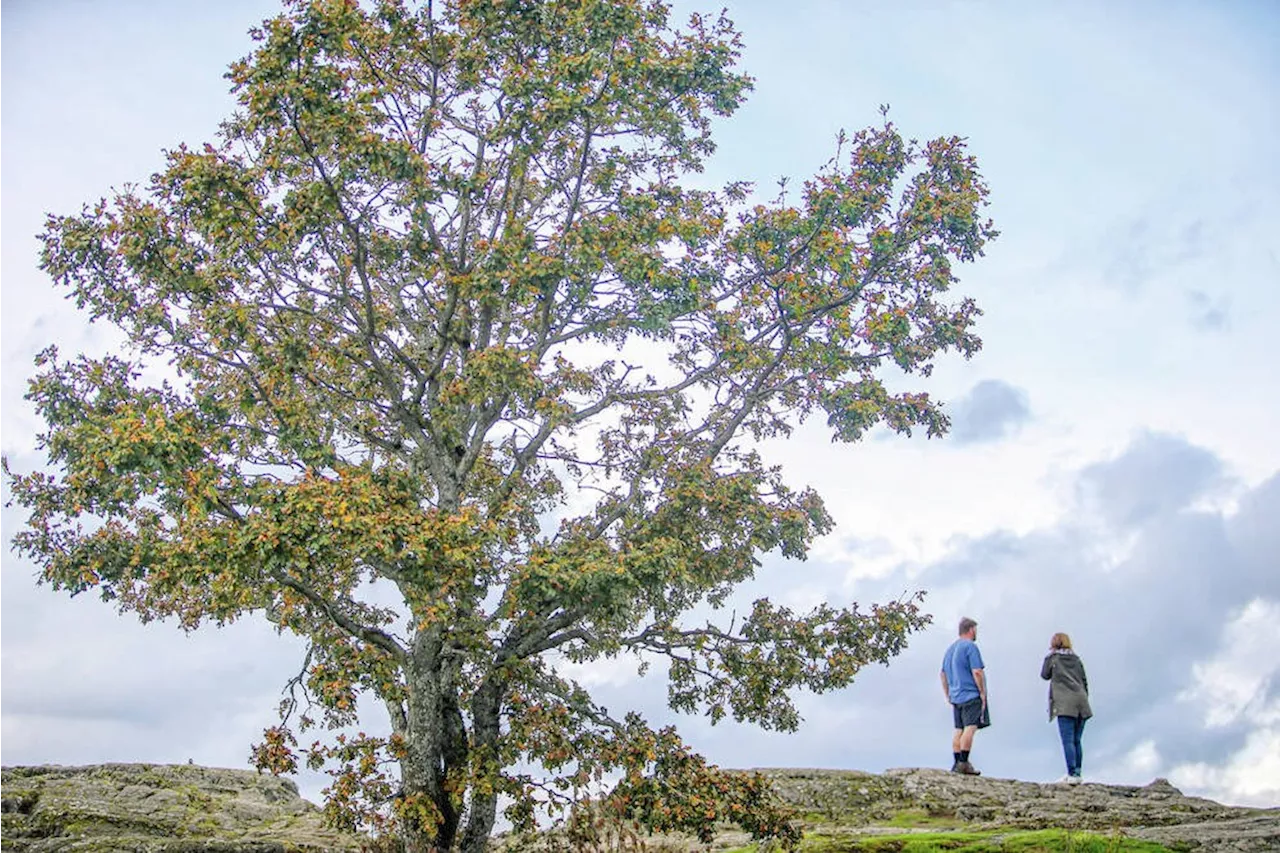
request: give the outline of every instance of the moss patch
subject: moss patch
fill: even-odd
[[[1170,848],[1158,843],[1119,836],[1111,836],[1054,829],[1008,833],[944,833],[877,839],[876,844],[851,849],[873,851],[900,851],[904,853],[933,853],[937,851],[953,851],[957,853],[1171,853]]]
[[[799,848],[800,853],[1179,853],[1184,847],[1169,847],[1158,843],[1121,836],[1055,829],[1030,831],[937,832],[925,831],[896,834],[862,835],[831,835],[812,833],[805,836]],[[724,853],[755,853],[756,847],[747,846]]]

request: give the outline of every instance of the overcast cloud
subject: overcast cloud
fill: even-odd
[[[952,421],[950,435],[952,441],[958,444],[971,444],[998,440],[1011,434],[1031,416],[1027,395],[1024,391],[1000,380],[981,380],[967,393],[953,404],[951,411]]]
[[[985,348],[970,362],[945,362],[920,386],[947,403],[955,431],[944,442],[892,437],[851,446],[831,443],[818,423],[762,448],[795,485],[817,487],[839,525],[802,564],[769,558],[738,604],[763,593],[790,605],[881,601],[923,588],[935,621],[891,667],[870,670],[848,691],[800,698],[806,724],[789,736],[665,713],[662,684],[623,661],[581,670],[611,708],[641,707],[654,723],[674,718],[688,739],[725,766],[948,766],[950,724],[935,673],[960,615],[976,617],[991,681],[994,726],[979,734],[973,760],[986,774],[1047,781],[1063,773],[1038,668],[1052,632],[1070,632],[1089,669],[1095,713],[1084,734],[1087,778],[1140,784],[1164,775],[1186,790],[1237,803],[1280,805],[1280,385],[1273,365],[1280,318],[1280,53],[1280,8],[1268,3],[907,4],[762,1],[733,4],[757,90],[738,116],[721,126],[719,151],[700,181],[755,180],[767,192],[779,176],[804,177],[832,156],[836,131],[876,123],[881,102],[908,136],[965,135],[990,184],[1000,238],[976,266],[959,269],[959,291],[979,299]],[[267,0],[207,4],[14,2],[3,4],[2,306],[0,443],[16,469],[37,467],[35,418],[22,398],[34,354],[48,344],[97,353],[118,343],[109,330],[89,325],[51,289],[35,264],[44,213],[66,213],[162,166],[161,149],[210,138],[231,104],[221,72],[250,47],[245,30],[275,9]],[[140,625],[90,598],[70,599],[33,585],[35,567],[3,553],[1,741],[4,764],[149,760],[246,767],[249,743],[272,721],[281,686],[300,664],[301,646],[253,620],[186,636],[167,624]],[[22,522],[15,509],[2,512],[6,543]],[[300,784],[315,799],[323,781],[309,775]]]

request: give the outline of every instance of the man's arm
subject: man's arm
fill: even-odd
[[[986,706],[987,702],[987,692],[985,682],[985,676],[983,668],[972,669],[973,676],[981,697],[983,705]]]
[[[950,702],[949,686],[946,675],[944,671],[940,671],[940,677],[942,690],[945,698]]]

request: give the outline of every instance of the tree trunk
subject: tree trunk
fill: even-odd
[[[440,630],[432,629],[415,635],[406,673],[408,690],[406,755],[401,764],[403,795],[407,798],[425,798],[438,812],[441,819],[438,824],[422,825],[411,815],[401,823],[405,853],[426,853],[451,850],[455,842],[460,819],[445,787],[445,755],[456,750],[450,743],[451,730],[458,724],[445,712],[450,703],[456,709],[456,698],[450,696],[442,668]]]
[[[473,755],[482,778],[473,781],[472,794],[466,828],[462,838],[461,853],[484,853],[495,823],[498,800],[497,784],[501,768],[497,760],[500,729],[500,713],[503,690],[502,683],[492,675],[482,683],[471,701],[473,728]]]
[[[446,660],[445,665],[453,676],[444,678],[444,688],[441,695],[441,711],[443,726],[442,760],[437,770],[437,783],[442,798],[437,802],[444,820],[439,833],[440,850],[451,850],[456,840],[462,816],[457,802],[448,784],[451,775],[457,774],[465,777],[469,757],[468,736],[458,701],[457,690],[457,666]]]

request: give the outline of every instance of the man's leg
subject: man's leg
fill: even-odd
[[[959,706],[952,704],[954,728],[952,741],[953,763],[950,771],[958,773],[960,764],[960,743],[963,725]]]
[[[969,761],[970,753],[977,729],[977,725],[967,725],[960,734],[959,743],[960,747],[959,754],[960,761],[957,767],[959,772],[969,775],[981,775]]]

